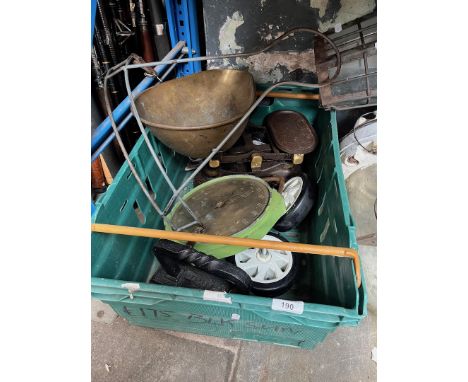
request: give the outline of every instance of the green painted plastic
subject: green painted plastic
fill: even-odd
[[[270,189],[270,200],[263,214],[252,225],[241,231],[233,235],[233,237],[257,239],[261,239],[267,234],[286,211],[284,200],[280,194],[274,189]],[[209,255],[219,258],[223,258],[234,255],[246,249],[245,247],[222,245],[218,245],[203,243],[197,243],[194,248]],[[200,190],[213,184],[222,183],[224,178],[219,177],[202,184],[195,189],[193,189],[184,196],[184,199],[190,197],[196,190]],[[181,203],[179,201],[168,216],[170,220],[174,212],[179,208]],[[247,175],[233,175],[229,177],[246,178],[250,178],[253,176]],[[165,224],[165,230],[172,230],[169,224]],[[268,188],[270,187],[265,183]]]
[[[357,289],[354,268],[351,259],[304,254],[296,286],[281,298],[305,301],[303,314],[272,311],[270,298],[233,294],[225,294],[232,299],[230,303],[203,300],[203,291],[192,289],[164,286],[146,283],[159,265],[150,251],[154,241],[150,239],[94,233],[92,237],[92,296],[109,304],[117,313],[135,325],[222,337],[258,341],[311,349],[339,326],[356,326],[367,314],[367,297],[364,275],[361,267],[362,285]],[[288,240],[306,243],[342,246],[358,249],[340,162],[335,113],[318,109],[314,102],[298,100],[276,99],[268,106],[259,106],[250,119],[253,124],[261,125],[266,115],[274,110],[289,109],[303,113],[317,131],[320,142],[315,152],[307,156],[304,167],[312,179],[317,179],[318,195],[317,202],[302,226],[297,229],[283,234]],[[163,229],[163,223],[147,201],[130,173],[128,166],[124,164],[107,191],[96,204],[94,222]],[[141,138],[129,155],[143,179],[148,178],[158,203],[165,205],[171,194]],[[184,170],[186,158],[174,153],[151,137],[152,144],[161,157],[168,173],[177,186],[187,175]],[[135,206],[144,214],[144,223],[136,215]]]

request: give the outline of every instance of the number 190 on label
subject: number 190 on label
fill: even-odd
[[[302,314],[304,309],[304,302],[302,301],[293,301],[278,299],[272,299],[272,310],[283,311],[298,314]]]

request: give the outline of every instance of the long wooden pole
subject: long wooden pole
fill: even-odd
[[[288,242],[282,242],[223,236],[171,231],[105,224],[92,224],[91,229],[94,232],[132,236],[181,241],[238,246],[253,248],[260,248],[282,250],[301,253],[352,258],[354,263],[355,268],[357,285],[361,287],[360,261],[357,251],[351,248],[327,246]]]

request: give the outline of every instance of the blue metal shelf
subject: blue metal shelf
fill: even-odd
[[[198,30],[196,7],[196,3],[195,0],[170,0],[166,2],[166,11],[168,20],[171,43],[173,48],[178,41],[186,41],[186,45],[188,49],[188,57],[200,57],[200,48]],[[179,66],[178,71],[178,77],[192,74],[201,71],[201,62],[191,62]]]

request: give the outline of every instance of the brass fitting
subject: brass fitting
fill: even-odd
[[[298,164],[302,164],[303,163],[304,155],[305,154],[294,154],[293,157],[293,164],[298,165]]]
[[[255,154],[253,154],[251,160],[251,168],[252,170],[261,168],[263,159],[261,155]]]
[[[209,161],[209,167],[214,168],[218,168],[220,165],[220,161],[216,159],[217,160],[213,160],[213,159]]]

